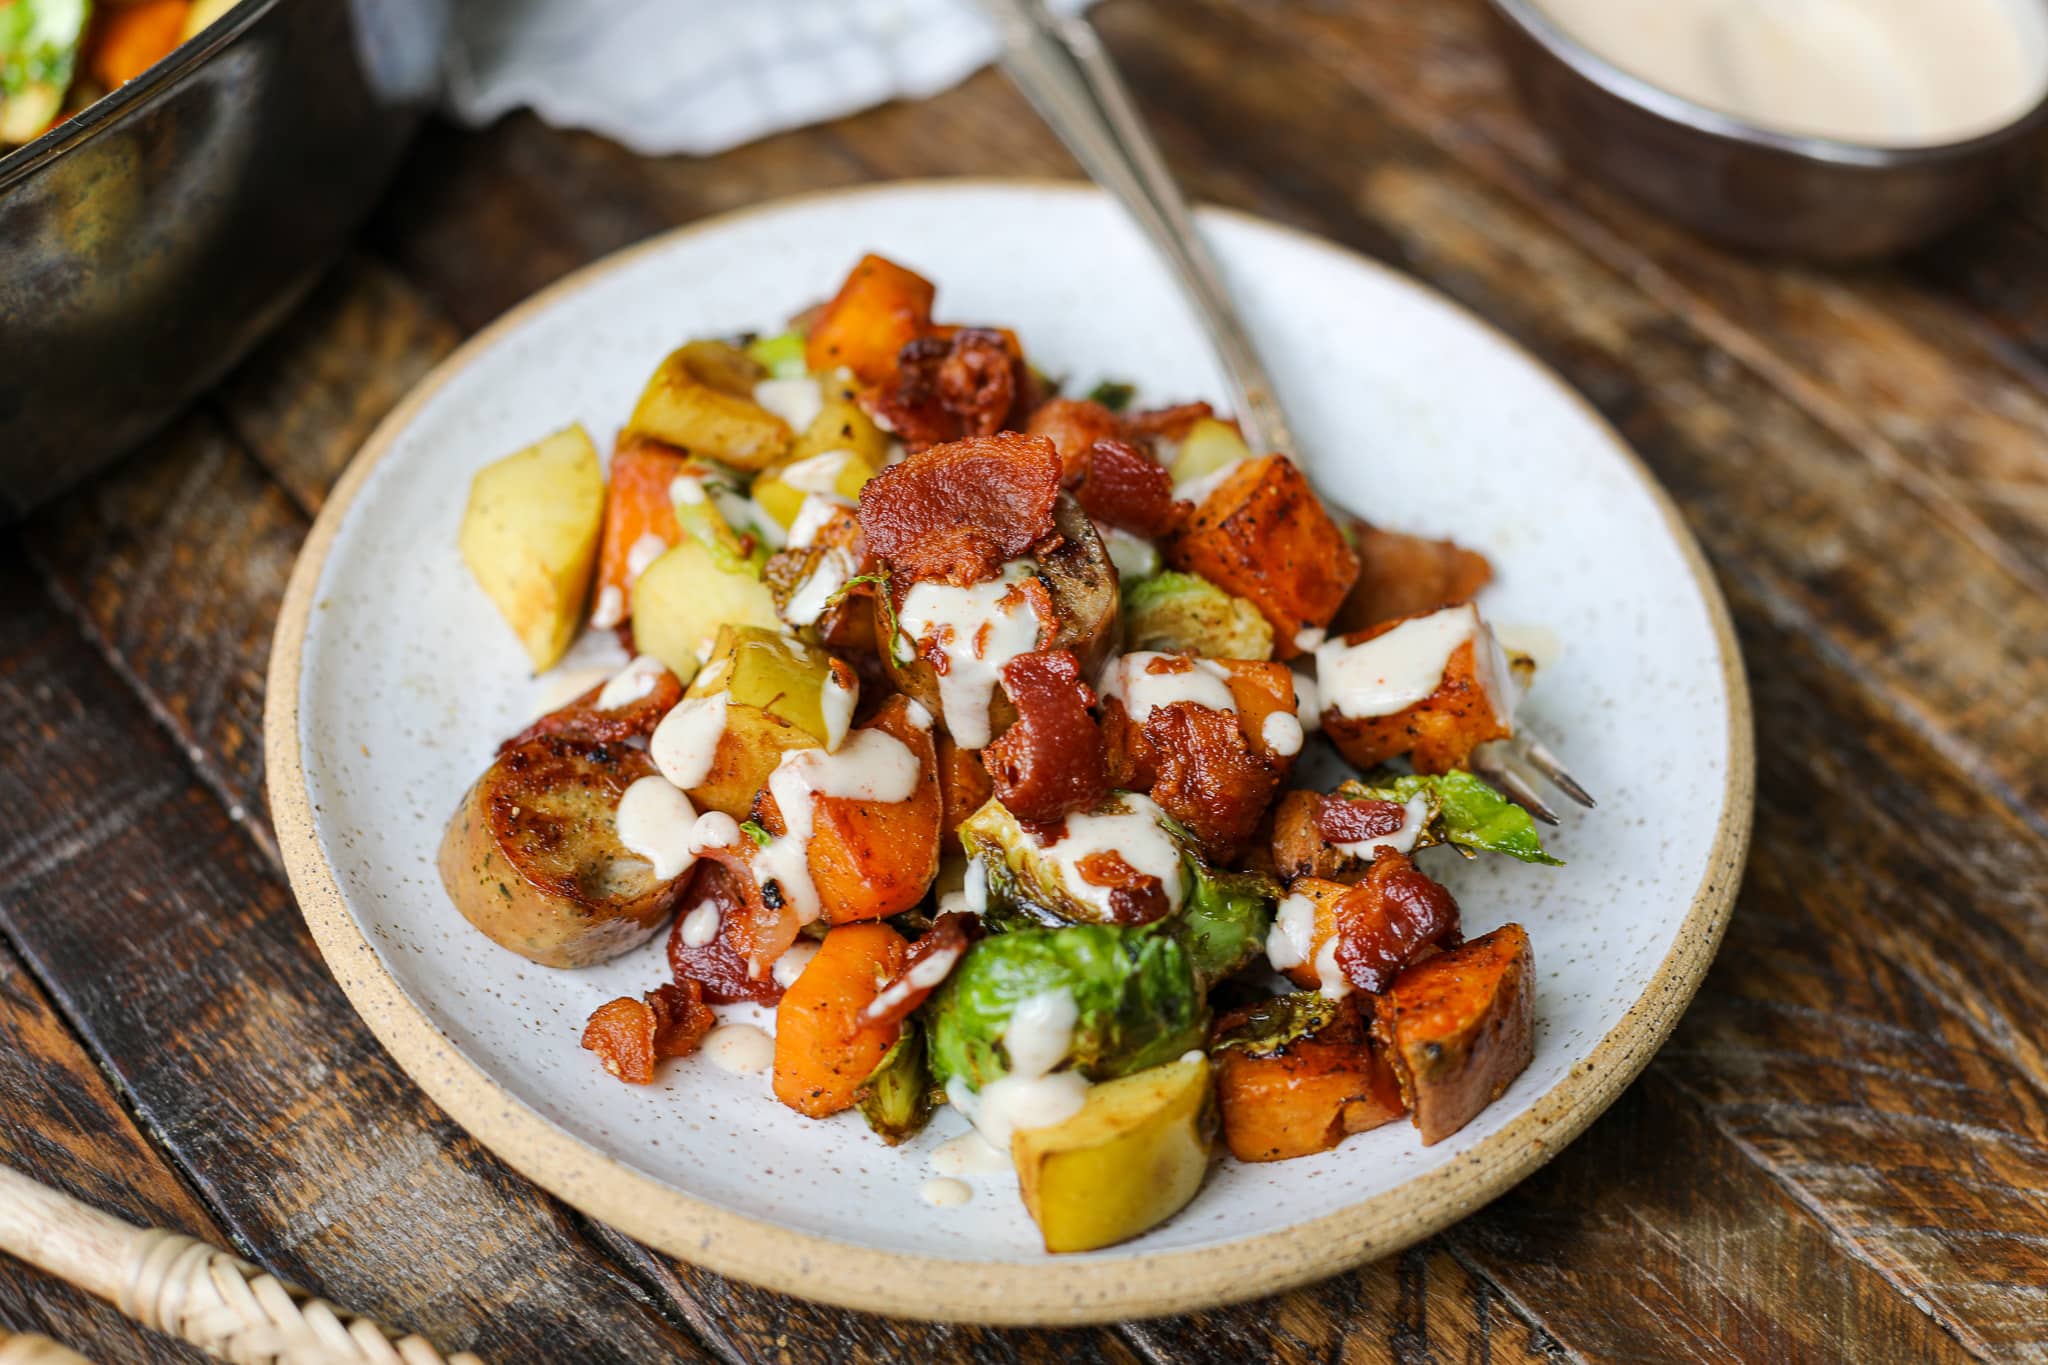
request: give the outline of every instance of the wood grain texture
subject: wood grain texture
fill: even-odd
[[[223,1235],[162,1155],[138,1129],[91,1059],[13,952],[0,945],[0,1114],[0,1164],[127,1218],[211,1238]],[[0,1326],[45,1335],[98,1360],[201,1361],[199,1352],[148,1334],[110,1306],[25,1265],[0,1257]]]
[[[17,557],[0,558],[0,731],[0,807],[16,814],[0,828],[0,926],[45,982],[156,1137],[186,1164],[200,1192],[250,1259],[354,1308],[453,1348],[516,1361],[543,1335],[573,1359],[703,1358],[690,1336],[664,1321],[553,1204],[474,1146],[395,1070],[320,967],[283,884],[115,677],[30,583]]]
[[[377,1312],[566,1360],[597,1339],[737,1360],[984,1360],[2048,1359],[2048,571],[2048,342],[2042,192],[1902,265],[1834,275],[1732,257],[1658,223],[1561,167],[1509,97],[1473,3],[1107,0],[1098,20],[1196,192],[1322,232],[1412,270],[1505,328],[1589,396],[1634,442],[1678,498],[1726,580],[1751,660],[1764,759],[1753,869],[1716,972],[1652,1073],[1557,1161],[1483,1212],[1407,1255],[1271,1301],[1108,1333],[1018,1333],[927,1327],[815,1308],[678,1265],[559,1209],[453,1132],[373,1048],[316,966],[269,866],[255,737],[263,649],[289,557],[343,460],[411,380],[459,338],[575,266],[675,223],[787,193],[908,175],[1073,173],[1070,160],[999,77],[705,159],[649,160],[515,116],[478,135],[432,129],[354,256],[198,414],[31,530],[39,571],[106,663],[100,665],[0,559],[0,806],[62,773],[68,789],[26,836],[0,820],[0,921],[229,1230],[334,1298],[422,1260],[443,1277]],[[413,1226],[389,1245],[347,1234],[322,1184],[332,1169],[361,1173],[366,1219],[381,1229],[411,1197],[483,1253],[456,1282]],[[151,865],[148,904],[118,904],[85,864]],[[595,1305],[574,1343],[530,1345],[573,1302]],[[222,1135],[189,1090],[218,1076],[234,1100]],[[346,1114],[306,1080],[309,1059],[370,1105]],[[34,678],[40,725],[9,712],[8,679]]]

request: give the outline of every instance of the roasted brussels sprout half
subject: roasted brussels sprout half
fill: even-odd
[[[1155,651],[1190,654],[1208,658],[1262,661],[1273,657],[1273,627],[1253,603],[1227,593],[1199,575],[1168,570],[1140,580],[1129,588],[1123,603],[1125,651]]]
[[[933,1084],[926,1060],[923,1031],[914,1017],[904,1021],[901,1034],[856,1093],[854,1104],[871,1129],[889,1145],[897,1145],[921,1132],[931,1113]]]
[[[1010,1071],[1003,1037],[1020,1002],[1049,992],[1068,992],[1078,1013],[1065,1061],[1094,1081],[1124,1075],[1173,1060],[1202,1043],[1209,1015],[1187,946],[1159,926],[1088,925],[1023,930],[987,937],[971,947],[925,1007],[931,1068],[941,1084],[957,1078],[977,1092]]]
[[[1342,783],[1334,794],[1340,798],[1382,800],[1404,805],[1419,796],[1426,796],[1431,806],[1416,846],[1444,843],[1475,851],[1492,851],[1535,864],[1562,865],[1562,861],[1544,851],[1533,819],[1529,812],[1468,771],[1456,770],[1437,775],[1399,774],[1382,770]]]

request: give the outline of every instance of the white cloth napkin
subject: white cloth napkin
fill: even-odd
[[[900,96],[920,99],[949,87],[994,58],[1000,45],[996,30],[973,0],[458,0],[448,61],[447,104],[458,119],[476,126],[524,105],[552,124],[600,132],[643,154],[714,153],[779,130],[836,117]],[[1076,11],[1090,0],[1052,0],[1061,10]]]

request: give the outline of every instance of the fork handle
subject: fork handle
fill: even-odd
[[[1247,443],[1257,452],[1295,452],[1295,445],[1274,388],[1175,180],[1097,33],[1083,17],[1055,15],[1043,0],[982,0],[1003,34],[1003,68],[1096,182],[1112,192],[1159,250],[1190,296],[1219,355]]]
[[[482,1365],[468,1352],[445,1357],[420,1336],[397,1337],[369,1320],[350,1316],[224,1251],[178,1233],[132,1225],[0,1165],[0,1248],[109,1302],[146,1327],[177,1337],[236,1365]],[[7,1346],[0,1344],[0,1365],[17,1365]],[[38,1363],[63,1360],[45,1354]]]

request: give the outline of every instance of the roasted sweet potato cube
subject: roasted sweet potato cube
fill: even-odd
[[[1324,798],[1312,790],[1295,790],[1284,793],[1274,807],[1269,838],[1273,874],[1286,883],[1302,878],[1351,884],[1363,879],[1371,863],[1332,845],[1318,826],[1318,810]]]
[[[1281,1161],[1330,1149],[1349,1136],[1400,1118],[1405,1108],[1392,1068],[1370,1038],[1350,999],[1329,1005],[1330,1020],[1311,1035],[1293,1039],[1269,1053],[1229,1045],[1216,1050],[1218,1097],[1226,1143],[1234,1157],[1245,1162]],[[1219,1041],[1244,1025],[1255,1006],[1224,1016],[1216,1027]]]
[[[682,535],[669,489],[677,475],[698,468],[683,451],[647,438],[622,436],[613,454],[609,470],[592,624],[603,629],[619,624],[627,614],[636,558],[643,569],[660,552],[652,548],[657,541],[662,550],[675,545]]]
[[[1359,571],[1358,559],[1302,474],[1288,458],[1276,454],[1245,461],[1225,476],[1166,547],[1167,560],[1176,569],[1199,574],[1229,593],[1255,603],[1274,629],[1276,656],[1285,659],[1306,652],[1296,640],[1303,630],[1324,628],[1342,604]]]
[[[1237,708],[1239,726],[1252,750],[1283,774],[1290,769],[1301,743],[1298,723],[1292,723],[1296,708],[1294,673],[1286,665],[1271,661],[1213,660],[1222,671]],[[1287,721],[1269,723],[1269,717],[1284,715]]]
[[[1339,978],[1333,946],[1338,933],[1340,904],[1352,888],[1344,883],[1313,877],[1299,877],[1288,885],[1288,893],[1281,903],[1276,922],[1278,942],[1269,938],[1269,956],[1283,951],[1278,943],[1285,943],[1291,951],[1287,959],[1272,955],[1272,966],[1303,990],[1317,990],[1323,985],[1325,972],[1333,985]]]
[[[1450,652],[1435,692],[1405,708],[1387,715],[1345,716],[1341,690],[1325,685],[1322,730],[1350,762],[1366,770],[1405,754],[1418,772],[1436,774],[1467,765],[1472,750],[1480,744],[1512,735],[1513,680],[1500,649],[1470,604],[1386,623],[1341,637],[1346,646],[1363,645],[1404,626],[1455,613],[1471,613],[1474,634]],[[1326,679],[1332,670],[1320,670]]]
[[[1378,1003],[1373,1033],[1389,1057],[1424,1144],[1435,1144],[1457,1132],[1508,1087],[1533,1059],[1535,968],[1527,934],[1519,924],[1511,924],[1407,968]]]
[[[993,792],[993,784],[976,751],[964,749],[948,734],[940,733],[937,743],[938,779],[942,804],[941,836],[947,847],[954,847],[959,827],[990,798]]]
[[[895,373],[901,348],[929,331],[936,289],[932,283],[880,256],[869,254],[857,264],[813,324],[806,342],[806,366],[815,373],[846,366],[863,384],[881,384]]]

